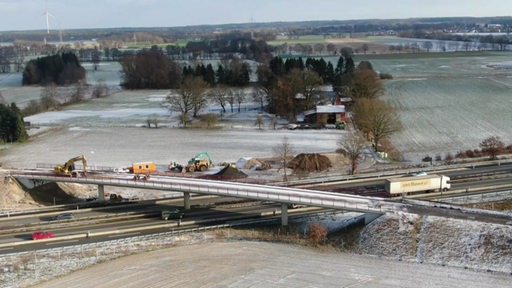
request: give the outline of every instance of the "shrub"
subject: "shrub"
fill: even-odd
[[[308,224],[308,229],[307,236],[310,242],[314,244],[319,244],[323,241],[324,241],[327,235],[327,231],[326,227],[319,223],[315,222],[313,223]]]
[[[381,73],[379,74],[380,78],[380,79],[384,80],[388,80],[393,79],[393,76],[391,74],[387,73]]]

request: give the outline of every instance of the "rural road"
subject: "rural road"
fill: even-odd
[[[264,287],[384,287],[495,287],[510,287],[511,275],[475,271],[423,264],[384,260],[377,258],[330,251],[321,252],[298,246],[261,242],[219,242],[177,247],[130,256],[99,264],[47,282],[34,287],[68,288],[93,287],[99,288],[118,287]]]

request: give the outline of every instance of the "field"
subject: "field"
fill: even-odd
[[[512,143],[512,113],[511,89],[512,85],[512,70],[507,69],[511,62],[509,53],[476,57],[447,57],[416,59],[376,60],[371,62],[376,70],[392,74],[395,79],[386,83],[386,93],[383,98],[396,106],[405,129],[392,137],[392,142],[406,160],[418,160],[427,155],[434,156],[439,155],[444,157],[448,153],[454,153],[470,149],[478,149],[480,141],[491,136],[499,136],[507,145]]]
[[[220,130],[178,129],[176,119],[162,103],[169,90],[143,91],[116,91],[112,96],[68,107],[61,110],[32,116],[25,119],[35,124],[49,124],[61,128],[50,134],[44,134],[28,142],[1,153],[0,160],[5,166],[32,167],[37,163],[56,163],[84,153],[97,165],[124,165],[133,161],[152,160],[164,163],[168,161],[185,161],[194,154],[203,151],[208,151],[218,162],[235,161],[240,157],[250,156],[257,157],[273,156],[272,150],[286,135],[297,152],[327,152],[336,150],[336,142],[345,132],[328,130],[308,131],[271,130],[268,126],[270,119],[265,117],[266,125],[262,131],[256,129],[254,121],[258,112],[253,104],[242,105],[242,113],[228,113],[224,115]],[[395,79],[385,82],[386,92],[382,98],[396,106],[405,129],[390,139],[406,161],[418,161],[427,155],[434,157],[469,149],[478,149],[479,144],[485,137],[498,136],[507,144],[512,143],[512,102],[511,96],[512,76],[510,53],[487,53],[464,55],[460,53],[431,53],[405,57],[376,55],[356,56],[356,62],[363,58],[370,60],[377,71],[392,74]],[[22,106],[29,100],[40,97],[40,87],[20,87],[21,76],[17,74],[0,75],[0,91],[7,102],[15,102]],[[95,73],[88,65],[88,83],[93,84],[102,81],[115,88],[119,83],[119,64],[103,63]],[[150,115],[158,116],[162,129],[141,128]],[[206,112],[220,113],[218,107],[210,106]],[[326,59],[336,64],[337,58]],[[31,133],[43,130],[33,129]]]

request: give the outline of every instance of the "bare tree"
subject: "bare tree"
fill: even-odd
[[[334,44],[330,43],[328,44],[327,44],[326,48],[330,55],[331,54],[335,54],[336,50],[336,46]]]
[[[208,83],[204,81],[201,77],[195,77],[191,78],[186,78],[181,88],[181,92],[189,93],[191,96],[193,107],[193,117],[197,117],[198,114],[203,108],[206,104],[206,97],[205,92],[208,87]]]
[[[226,113],[225,105],[226,106],[227,105],[229,98],[229,92],[230,92],[228,88],[224,86],[219,86],[219,87],[212,89],[209,94],[211,98],[215,103],[220,105],[222,109],[222,113]]]
[[[369,48],[368,44],[364,43],[361,47],[361,51],[362,50],[365,55],[369,49]]]
[[[351,85],[350,92],[351,97],[358,99],[361,98],[375,98],[379,96],[384,92],[384,88],[381,81],[380,81],[377,73],[371,68],[359,67],[354,74]]]
[[[259,114],[256,116],[255,125],[257,125],[259,130],[261,130],[264,123],[262,116],[262,115]]]
[[[108,96],[110,93],[108,86],[106,84],[104,79],[101,79],[97,81],[97,84],[93,87],[92,96],[94,98],[100,98]]]
[[[205,92],[208,86],[206,82],[199,77],[187,77],[179,90],[179,93],[176,95],[168,95],[166,99],[170,105],[169,109],[172,111],[179,112],[181,113],[180,119],[182,124],[185,126],[189,118],[189,113],[193,111],[193,117],[196,117],[198,112],[202,109],[206,102]]]
[[[498,136],[494,136],[486,138],[479,145],[481,148],[483,153],[487,154],[490,158],[492,160],[493,160],[497,159],[497,155],[498,155],[503,152],[505,148],[505,144],[500,140],[502,139]]]
[[[375,151],[378,151],[378,146],[381,139],[401,130],[402,126],[394,107],[378,99],[361,98],[357,100],[354,106],[354,121],[359,129],[365,135],[367,139],[371,141]]]
[[[263,111],[266,98],[268,95],[265,89],[259,88],[261,89],[256,89],[254,93],[253,94],[253,99],[260,104],[260,111]]]
[[[339,152],[350,160],[351,166],[349,173],[351,175],[355,174],[357,167],[358,161],[361,157],[363,153],[365,141],[363,137],[358,133],[352,133],[347,137],[343,137],[339,139],[338,144]]]
[[[273,115],[271,120],[271,124],[270,124],[273,130],[276,130],[277,122],[278,124],[277,117],[276,115]]]
[[[85,96],[86,88],[84,84],[80,81],[74,85],[74,90],[71,94],[69,102],[73,104],[73,103],[77,103],[81,102],[84,98]]]
[[[235,94],[233,90],[234,89],[229,89],[227,96],[227,100],[230,106],[230,110],[232,114],[234,112],[234,108],[235,100],[236,99]]]
[[[280,168],[278,169],[283,169],[284,174],[283,179],[284,183],[288,181],[287,172],[287,168],[288,164],[292,157],[295,152],[287,137],[284,137],[281,143],[276,146],[273,148],[273,152],[280,162]]]
[[[433,43],[430,41],[425,41],[427,42],[423,42],[423,48],[427,50],[428,53],[433,47]]]
[[[57,99],[58,95],[56,86],[53,83],[44,87],[43,88],[41,92],[40,103],[42,110],[45,111],[56,108],[60,105]]]
[[[213,113],[208,113],[203,115],[202,115],[201,119],[205,124],[206,122],[206,128],[213,128],[218,122],[218,115],[217,115]]]
[[[234,98],[234,99],[238,105],[238,113],[242,112],[241,111],[241,104],[244,102],[245,98],[245,94],[243,90],[244,89],[236,89],[233,94]]]
[[[159,120],[157,115],[155,114],[153,114],[149,116],[148,117],[146,120],[146,123],[148,128],[152,128],[151,127],[153,124],[155,128],[158,128]]]

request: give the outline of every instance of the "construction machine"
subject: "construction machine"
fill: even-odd
[[[83,156],[78,156],[70,159],[65,163],[62,165],[58,165],[54,167],[54,171],[55,173],[68,175],[72,177],[77,177],[81,175],[85,176],[86,174],[86,169],[87,165],[86,158],[82,155]],[[82,171],[77,170],[74,163],[79,161],[83,162],[82,163],[83,169]]]
[[[185,168],[185,171],[189,172],[200,171],[205,171],[211,167],[212,166],[212,162],[208,152],[201,152],[189,160],[188,163]]]

